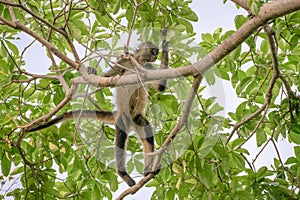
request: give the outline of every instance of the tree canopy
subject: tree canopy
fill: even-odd
[[[224,1],[247,11],[247,16],[237,15],[234,21],[236,29],[223,31],[220,27],[212,33],[202,34],[200,43],[195,42],[196,31],[192,23],[199,19],[190,6],[191,1],[175,0],[131,0],[64,0],[37,1],[27,0],[0,0],[0,138],[1,182],[8,189],[0,192],[0,200],[11,196],[15,199],[112,199],[120,183],[114,167],[114,127],[96,120],[81,120],[80,118],[41,130],[28,133],[28,129],[44,123],[56,115],[76,109],[114,110],[114,87],[132,84],[145,84],[154,80],[169,79],[166,92],[149,91],[149,106],[147,114],[155,132],[156,149],[154,165],[162,165],[158,175],[151,173],[142,178],[142,148],[136,136],[131,134],[127,145],[128,155],[127,165],[129,172],[138,177],[139,182],[134,186],[123,191],[116,199],[122,199],[144,187],[154,187],[152,199],[300,199],[300,37],[300,0],[240,0]],[[140,42],[150,41],[161,47],[162,38],[160,33],[163,28],[168,28],[167,39],[169,46],[169,69],[139,71],[135,74],[103,78],[102,73],[113,65],[122,54],[133,51]],[[219,87],[218,83],[225,83],[234,89],[235,96],[239,98],[234,111],[226,111],[223,97],[228,95],[226,87]],[[271,165],[256,166],[257,159],[263,157],[270,146],[276,153]],[[283,139],[293,146],[294,153],[285,159],[281,156],[283,151],[278,145]],[[28,51],[45,56],[26,59]],[[99,75],[89,74],[86,67],[93,67]],[[32,69],[27,63],[37,62],[40,68]],[[250,141],[255,141],[255,147],[249,147]],[[254,155],[250,148],[258,149]]]

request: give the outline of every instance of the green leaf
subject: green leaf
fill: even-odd
[[[132,6],[129,5],[129,6],[126,11],[126,19],[129,21],[131,21],[134,13],[134,11],[132,7]]]
[[[242,15],[238,15],[235,17],[235,21],[234,19],[235,23],[236,29],[240,28],[248,19],[248,18]]]
[[[173,31],[174,30],[179,32],[182,32],[186,30],[186,26],[182,24],[176,25],[175,24],[171,27]]]
[[[213,105],[211,109],[209,109],[210,114],[214,115],[218,113],[219,112],[224,110],[223,107],[216,103],[216,104]]]
[[[17,167],[12,170],[10,174],[10,175],[14,175],[22,173],[24,171],[24,167],[22,166],[18,167]]]
[[[214,40],[213,36],[209,33],[204,33],[206,34],[202,34],[201,37],[203,41],[208,43],[211,44],[215,41]]]
[[[142,173],[143,169],[143,163],[138,159],[134,159],[134,163],[136,168],[139,173]]]
[[[247,85],[251,82],[252,78],[252,77],[247,76],[243,78],[240,83],[237,87],[236,89],[236,93],[239,95],[241,95],[242,91],[244,91],[245,87],[247,87]]]
[[[47,93],[43,99],[43,104],[48,104],[51,98],[51,97],[50,93]]]
[[[296,123],[294,123],[291,125],[291,129],[294,133],[299,134],[299,138],[300,136],[300,125]]]
[[[156,187],[160,185],[160,183],[155,179],[151,179],[151,181],[145,185],[147,186],[145,187]]]
[[[297,159],[298,159],[298,160],[300,164],[300,146],[295,146],[294,149],[295,154]]]
[[[176,189],[171,188],[168,190],[167,191],[165,194],[165,198],[163,199],[170,200],[174,200],[175,198],[175,191],[174,190]]]
[[[295,133],[294,131],[290,131],[290,134],[288,135],[290,140],[296,144],[300,144],[300,138],[299,134]]]
[[[106,16],[105,14],[104,16],[99,13],[95,13],[96,18],[98,23],[102,25],[103,27],[108,28],[109,28],[109,20]]]
[[[296,159],[298,158],[293,157],[289,157],[284,164],[288,165],[291,164],[300,164],[300,160]]]
[[[260,49],[263,53],[265,56],[269,51],[269,44],[267,40],[264,40],[261,42]]]
[[[214,31],[213,36],[214,40],[219,40],[221,36],[222,30],[221,26],[220,28],[218,28]]]
[[[264,3],[260,0],[250,0],[252,1],[248,1],[248,6],[254,14],[254,15],[258,15],[258,14],[260,10],[260,8],[263,4]]]
[[[258,179],[263,178],[269,174],[268,172],[267,174],[268,170],[267,167],[264,166],[262,167],[257,171],[256,176]]]
[[[65,96],[65,92],[64,94],[62,87],[58,87],[55,89],[55,93],[53,97],[53,101],[56,106],[64,99]]]
[[[239,57],[241,53],[242,48],[240,44],[238,47],[233,50],[230,54],[230,57],[234,60],[238,60]]]
[[[215,76],[213,72],[211,71],[213,70],[208,70],[207,72],[206,70],[204,77],[205,75],[205,79],[209,85],[214,85],[215,83]]]
[[[239,121],[240,121],[245,117],[245,113],[247,102],[244,102],[242,103],[237,107],[235,115],[236,115],[236,119]]]
[[[235,88],[237,83],[239,82],[238,75],[237,71],[234,71],[231,77],[231,81],[233,88]]]
[[[198,172],[200,176],[201,177],[199,177],[201,181],[207,188],[211,188],[213,185],[213,172],[210,166],[211,165],[209,165],[205,163],[203,167],[201,167],[201,168]]]
[[[102,192],[104,195],[103,196],[107,197],[104,199],[112,199],[112,192],[108,189],[110,188],[104,187],[102,187],[100,188]]]
[[[8,176],[11,168],[11,162],[8,158],[5,151],[2,152],[1,165],[2,173],[4,176]]]
[[[68,24],[69,28],[71,31],[76,40],[78,40],[78,41],[82,38],[82,34],[81,30],[78,25],[77,25],[75,21],[72,21],[74,22]]]
[[[19,51],[17,47],[18,46],[16,46],[12,43],[11,42],[6,40],[5,42],[10,50],[12,51],[15,56],[19,55]]]
[[[68,176],[67,180],[64,182],[68,188],[70,188],[72,190],[76,190],[76,185],[77,185],[73,178],[69,176]]]
[[[218,67],[218,72],[216,74],[217,76],[225,80],[229,81],[230,79],[229,72],[225,69],[220,67],[219,69]]]
[[[184,26],[184,29],[179,29],[180,30],[178,31],[182,31],[186,30],[188,34],[189,33],[193,33],[194,29],[193,30],[193,25],[188,21],[184,19],[180,18],[178,19],[180,23],[180,24],[176,26],[175,29],[176,30],[179,30],[177,29],[176,28],[176,27],[178,28],[178,26]]]
[[[231,145],[231,149],[233,149],[243,143],[245,140],[244,138],[238,138],[236,139],[230,143]]]
[[[250,155],[250,152],[246,149],[243,148],[239,148],[234,151],[244,154],[249,155]]]
[[[238,191],[234,193],[235,199],[244,200],[254,200],[254,199],[250,192],[248,191],[242,190],[244,191]]]
[[[113,7],[112,13],[115,14],[117,14],[119,12],[121,5],[121,0],[117,0]]]
[[[237,153],[233,152],[232,155],[233,160],[237,167],[241,169],[244,169],[245,165],[245,160],[243,156]]]
[[[259,147],[266,142],[267,138],[267,134],[263,131],[258,131],[260,132],[256,132],[256,138],[257,146]]]
[[[93,187],[93,190],[91,198],[96,200],[97,199],[102,199],[102,197],[100,189],[101,185],[97,182],[96,181]]]
[[[180,16],[188,20],[196,22],[197,20],[198,22],[198,17],[194,11],[189,7],[182,7],[179,14]]]
[[[46,181],[42,189],[43,191],[44,192],[51,195],[52,196],[57,196],[59,195],[59,191],[52,187],[54,186],[54,185],[52,181],[50,180],[52,179],[48,179],[47,183]]]

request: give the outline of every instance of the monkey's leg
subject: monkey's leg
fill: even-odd
[[[131,178],[129,174],[127,173],[125,165],[126,165],[126,150],[127,132],[126,134],[127,128],[121,116],[117,118],[116,125],[116,134],[115,149],[116,169],[118,174],[130,187],[134,185],[135,185],[135,181]]]
[[[148,175],[151,171],[152,173],[152,168],[154,161],[154,157],[152,154],[151,156],[148,154],[154,152],[154,140],[153,131],[150,123],[149,122],[143,115],[139,114],[140,115],[136,115],[133,120],[135,123],[137,127],[136,126],[136,131],[139,136],[141,140],[143,145],[144,157],[144,173],[143,171],[144,176]],[[156,174],[161,170],[159,169],[155,171],[154,174]]]

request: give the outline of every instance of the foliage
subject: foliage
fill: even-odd
[[[224,31],[220,28],[213,33],[203,34],[201,42],[195,46],[191,46],[195,33],[191,22],[199,19],[189,6],[192,1],[170,0],[149,1],[141,2],[120,0],[50,1],[0,1],[0,34],[0,96],[0,150],[2,181],[8,185],[11,179],[19,181],[19,186],[2,195],[0,199],[11,196],[15,199],[111,199],[119,184],[113,165],[113,153],[114,130],[111,126],[99,123],[95,120],[85,121],[79,120],[65,122],[58,126],[53,126],[43,130],[30,133],[25,132],[26,128],[33,126],[32,121],[41,123],[50,118],[46,115],[57,108],[58,114],[71,110],[86,108],[95,109],[95,102],[87,100],[88,95],[97,101],[96,105],[106,110],[113,110],[113,91],[109,88],[100,88],[90,85],[80,85],[72,101],[67,92],[71,87],[75,77],[82,76],[64,60],[54,58],[55,51],[46,46],[44,59],[51,61],[49,66],[42,66],[48,73],[42,74],[29,72],[25,55],[36,44],[42,39],[55,47],[64,55],[81,62],[96,69],[100,75],[103,69],[110,67],[107,62],[101,62],[105,67],[99,65],[99,60],[112,59],[117,54],[121,54],[125,43],[122,39],[122,34],[133,30],[142,37],[149,39],[147,28],[159,33],[160,28],[167,27],[174,32],[169,35],[170,49],[170,68],[178,68],[192,63],[189,57],[196,55],[198,61],[227,39],[235,30]],[[296,12],[270,21],[279,50],[277,56],[280,72],[273,83],[272,78],[276,70],[268,36],[261,27],[257,30],[240,45],[205,74],[205,79],[209,86],[220,80],[230,82],[241,102],[234,111],[221,115],[223,109],[214,94],[210,97],[203,95],[206,88],[202,86],[196,92],[196,99],[190,112],[188,124],[176,137],[163,158],[161,172],[146,186],[156,188],[150,199],[300,199],[300,93],[300,43],[300,12]],[[150,94],[149,118],[154,127],[157,150],[161,147],[180,118],[192,81],[192,76],[169,81],[167,92],[162,95],[151,89]],[[142,149],[136,137],[130,136],[128,151],[132,155],[128,161],[128,171],[140,174],[142,170]],[[274,147],[277,155],[271,167],[265,166],[255,167],[255,161],[268,146]],[[34,37],[23,50],[16,44],[24,39],[24,30],[10,27],[4,20],[13,21],[14,17],[32,31],[28,34]],[[294,154],[284,161],[280,155],[283,150],[278,148],[278,141],[285,139],[294,147]],[[253,156],[244,145],[254,138],[260,152]],[[256,15],[264,1],[249,1],[249,6]],[[239,15],[235,19],[236,30],[240,28],[249,18]],[[159,41],[159,34],[155,34],[152,40]],[[98,51],[97,58],[93,57],[93,49]],[[255,155],[254,161],[249,160]]]

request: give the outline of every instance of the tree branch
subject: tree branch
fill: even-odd
[[[204,74],[207,69],[208,69],[227,55],[238,46],[254,32],[259,27],[263,25],[269,20],[291,13],[300,9],[300,0],[278,0],[262,6],[258,15],[250,19],[246,22],[234,33],[221,44],[212,51],[203,59],[191,65],[173,69],[169,69],[147,72],[146,76],[142,78],[142,81],[148,82],[154,80],[168,79],[181,77],[184,76],[193,76],[199,74]],[[105,78],[87,74],[86,70],[80,67],[80,63],[75,62],[66,56],[50,43],[22,24],[18,22],[12,22],[0,16],[0,21],[13,28],[22,30],[36,39],[52,51],[55,55],[75,69],[79,70],[83,77],[79,77],[74,80],[74,83],[90,84],[98,86],[106,86],[113,87],[117,85],[135,84],[141,81],[137,75],[133,74],[126,76]]]
[[[140,3],[136,3],[138,2],[135,0],[134,0],[134,5],[135,7],[134,12],[131,23],[129,31],[129,33],[125,49],[126,53],[128,52],[128,49],[132,33],[133,27],[135,23],[134,23],[136,19],[137,13],[138,10],[140,6],[147,2],[149,0],[146,0]]]
[[[249,13],[251,13],[251,11],[248,6],[248,0],[230,0],[233,2],[244,9]]]
[[[185,105],[180,119],[177,124],[171,132],[159,151],[157,152],[155,162],[153,168],[156,168],[160,161],[162,155],[164,151],[169,145],[178,132],[186,123],[191,108],[191,104],[193,101],[197,90],[202,79],[200,75],[203,75],[206,71],[208,69],[227,55],[249,37],[256,29],[265,24],[270,20],[295,11],[300,9],[300,0],[278,0],[262,6],[258,15],[250,19],[220,45],[209,53],[205,58],[191,65],[173,69],[167,69],[152,71],[146,71],[145,76],[141,77],[136,74],[126,75],[128,76],[100,77],[92,74],[87,76],[86,70],[81,70],[81,64],[67,57],[48,41],[43,38],[19,22],[14,20],[10,21],[0,16],[0,21],[5,24],[13,28],[18,29],[30,35],[46,47],[58,57],[69,65],[83,74],[83,77],[78,77],[73,80],[73,84],[69,91],[67,90],[65,99],[53,110],[48,114],[40,118],[21,128],[27,128],[43,120],[46,120],[53,115],[63,106],[69,101],[76,88],[76,84],[90,84],[98,86],[107,86],[112,87],[120,85],[135,84],[141,81],[146,82],[157,80],[176,78],[184,76],[196,76]],[[255,113],[259,113],[266,108],[271,100],[272,94],[271,92],[276,80],[280,74],[274,68],[274,72],[267,90],[266,97],[266,103]],[[155,176],[151,173],[134,186],[123,192],[118,199],[122,199],[127,195],[138,190]],[[0,0],[0,3],[3,2],[9,5],[14,3]],[[243,2],[237,0],[234,2]],[[275,61],[273,57],[273,66]],[[249,115],[248,119],[251,119]]]
[[[138,83],[141,79],[144,82],[149,82],[155,80],[178,78],[184,76],[194,76],[198,74],[203,75],[207,69],[208,69],[218,62],[227,55],[249,37],[256,29],[265,24],[270,20],[281,16],[287,14],[291,13],[300,9],[300,0],[278,0],[273,2],[266,4],[262,6],[258,15],[250,19],[246,22],[234,33],[229,37],[220,45],[210,52],[206,57],[199,61],[191,65],[186,66],[173,69],[154,70],[148,71],[145,76],[140,79],[136,74],[131,74],[126,76],[104,77],[98,77],[94,75],[88,75],[87,79],[83,79],[82,77],[78,77],[74,79],[73,83],[78,84],[91,84],[97,86],[115,87],[117,85],[125,85]]]
[[[46,46],[48,48],[58,57],[69,65],[73,67],[75,69],[79,69],[79,67],[80,65],[72,60],[68,57],[66,56],[58,49],[45,39],[40,36],[36,33],[19,22],[13,22],[9,21],[1,16],[0,17],[0,21],[1,21],[5,24],[13,28],[18,29],[26,33],[34,38],[42,44]]]
[[[0,0],[0,3],[14,7],[16,7],[20,8],[38,20],[42,22],[53,29],[57,32],[63,35],[65,35],[65,32],[62,30],[56,27],[43,18],[39,16],[34,13],[29,9],[25,7],[25,6],[21,4],[15,3],[8,1],[4,0]],[[11,22],[15,22],[14,20]]]
[[[24,126],[20,126],[17,128],[27,129],[43,121],[45,122],[49,120],[48,119],[54,115],[64,106],[72,99],[72,97],[75,93],[77,89],[77,87],[73,86],[67,90],[66,91],[66,95],[64,99],[53,109],[47,114],[41,117],[40,118],[33,121]],[[25,132],[24,133],[25,135]]]
[[[234,134],[237,129],[246,123],[251,120],[265,110],[265,112],[261,119],[262,121],[266,113],[272,98],[272,91],[277,79],[279,78],[279,74],[280,74],[277,56],[277,52],[278,46],[276,45],[276,41],[277,41],[273,30],[272,29],[269,25],[264,25],[264,30],[267,36],[269,44],[272,57],[272,66],[273,74],[266,92],[266,98],[264,104],[257,110],[253,113],[251,114],[242,121],[234,125],[234,127],[229,136],[226,144],[228,144],[228,143]],[[246,140],[246,141],[239,146],[240,147],[254,135],[255,131],[258,127],[257,125],[254,130]],[[260,124],[261,122],[257,123]]]

